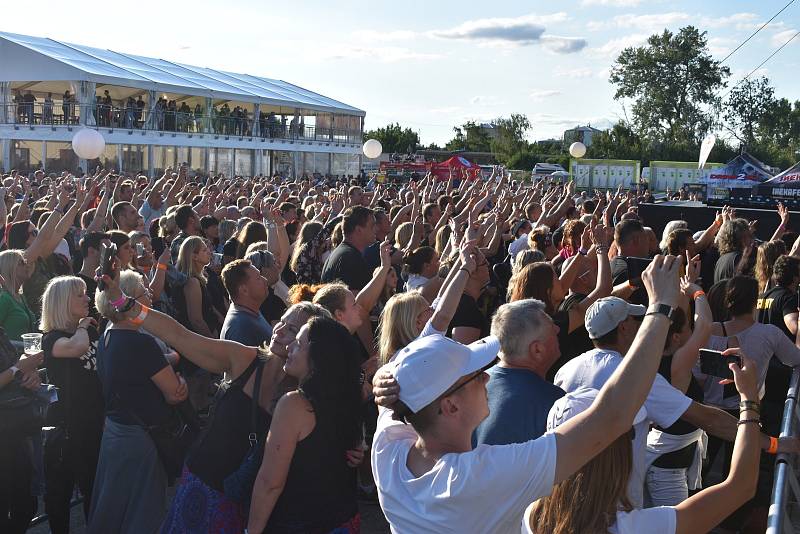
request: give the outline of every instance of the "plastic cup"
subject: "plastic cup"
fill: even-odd
[[[42,333],[26,333],[21,336],[24,346],[24,352],[27,354],[33,354],[37,353],[41,351],[41,347]]]

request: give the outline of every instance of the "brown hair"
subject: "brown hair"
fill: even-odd
[[[773,268],[778,258],[786,253],[786,244],[782,241],[769,241],[762,244],[758,247],[755,266],[755,277],[758,281],[759,293],[766,291],[773,273]]]
[[[247,280],[247,272],[253,264],[248,259],[237,259],[228,263],[221,272],[221,276],[223,284],[229,296],[232,300],[238,296],[239,288]]]
[[[588,533],[606,533],[616,521],[617,511],[630,512],[633,507],[627,495],[627,488],[632,468],[632,449],[630,433],[625,433],[571,476],[554,487],[551,494],[536,501],[527,520],[530,528],[534,533],[561,534]]]
[[[301,302],[311,302],[315,296],[316,292],[324,286],[324,284],[295,284],[288,289],[288,298],[290,305],[297,304]]]
[[[344,310],[346,303],[347,296],[352,294],[351,290],[344,284],[340,282],[334,282],[320,285],[314,294],[312,302],[322,306],[334,315],[336,311]]]
[[[537,262],[525,266],[516,276],[510,300],[515,301],[530,298],[536,299],[545,303],[547,313],[551,314],[555,312],[550,296],[550,292],[553,287],[553,278],[555,272],[551,264],[547,262]]]

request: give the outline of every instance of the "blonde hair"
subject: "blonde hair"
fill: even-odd
[[[164,216],[159,219],[159,235],[162,237],[168,237],[172,234],[174,234],[177,229],[174,212]]]
[[[193,260],[193,255],[199,251],[203,246],[207,246],[205,239],[198,236],[189,236],[181,244],[177,260],[177,266],[178,270],[190,277],[196,277],[201,280],[201,283],[205,284],[206,280],[202,267],[199,270],[195,268]]]
[[[627,487],[632,467],[632,447],[629,433],[625,433],[570,477],[554,487],[550,495],[537,500],[532,507],[530,515],[526,519],[533,533],[552,534],[595,533],[607,532],[616,521],[617,511],[630,512],[633,508],[627,494]]]
[[[19,300],[19,293],[21,289],[21,284],[18,270],[20,261],[26,261],[22,250],[13,249],[0,252],[0,273],[5,281],[5,287],[12,295],[16,300]],[[13,293],[14,288],[17,288],[17,294]]]
[[[327,283],[317,289],[314,294],[312,302],[320,305],[329,311],[335,319],[335,311],[343,311],[346,305],[346,300],[348,295],[354,295],[345,283],[337,282],[332,283]]]
[[[95,297],[95,305],[99,313],[104,317],[114,323],[120,322],[126,319],[111,305],[112,304],[106,293],[98,290]],[[130,270],[124,270],[120,272],[119,283],[120,290],[125,294],[129,295],[134,294],[135,290],[139,285],[143,286],[143,277],[137,272]]]
[[[396,352],[404,347],[419,336],[420,332],[417,326],[417,319],[419,314],[430,305],[423,295],[418,291],[398,293],[391,297],[386,304],[381,314],[378,329],[378,350],[381,363],[385,364],[393,357]]]
[[[410,243],[412,236],[414,227],[412,222],[404,222],[398,226],[395,232],[395,238],[396,246],[401,249],[406,247]]]
[[[86,284],[81,278],[74,276],[60,276],[49,280],[42,296],[42,314],[39,328],[43,332],[48,332],[56,330],[71,331],[75,328],[76,323],[70,312],[70,297],[86,291]]]

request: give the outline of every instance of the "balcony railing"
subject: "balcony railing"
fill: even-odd
[[[148,108],[102,105],[82,106],[73,102],[60,102],[56,103],[36,102],[6,104],[0,122],[22,125],[71,126],[85,123],[80,119],[86,113],[91,114],[94,123],[98,128],[190,133],[245,138],[282,139],[359,144],[362,140],[362,133],[356,130],[335,128],[321,128],[293,122],[263,114],[256,123],[252,114],[237,116],[220,111],[209,114],[183,110],[157,108],[151,112]]]

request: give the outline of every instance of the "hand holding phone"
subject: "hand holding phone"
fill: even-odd
[[[730,363],[735,363],[739,366],[742,367],[741,357],[736,354],[732,354],[726,355],[722,352],[708,349],[700,349],[699,353],[701,373],[727,380],[733,380],[734,375],[729,366]]]
[[[104,275],[113,276],[113,261],[118,249],[114,243],[111,243],[107,245],[103,244],[101,248],[101,260],[100,258],[101,274]],[[102,279],[98,283],[98,289],[103,292],[106,288],[106,286]]]

